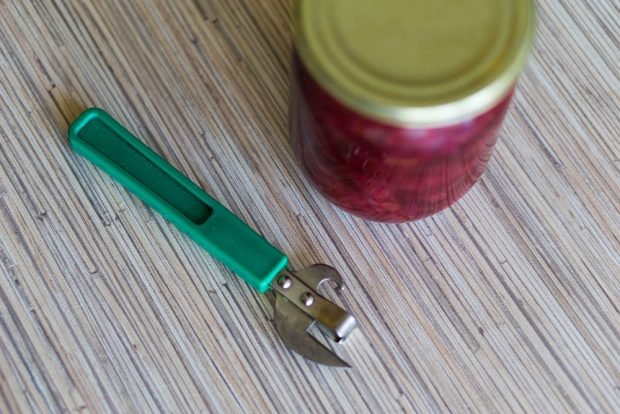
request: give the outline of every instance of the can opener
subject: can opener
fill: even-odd
[[[82,113],[69,129],[69,142],[74,151],[86,158],[107,173],[185,233],[207,251],[261,293],[271,292],[275,327],[281,338],[289,348],[310,360],[330,366],[349,367],[347,363],[309,334],[310,328],[316,324],[328,337],[336,342],[341,342],[355,329],[357,322],[353,316],[318,293],[318,288],[330,280],[340,291],[343,286],[342,276],[329,265],[316,264],[300,271],[290,271],[286,269],[288,258],[232,213],[139,140],[108,114],[99,108],[91,108]]]

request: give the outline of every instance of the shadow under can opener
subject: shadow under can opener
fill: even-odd
[[[350,366],[307,332],[315,324],[334,341],[341,342],[355,329],[357,323],[354,317],[318,293],[318,287],[329,281],[333,282],[339,290],[343,288],[343,280],[339,273],[329,265],[317,264],[296,272],[285,270],[289,259],[228,210],[134,136],[102,109],[92,108],[82,113],[69,129],[70,146],[78,153],[103,170],[184,232],[201,246],[261,293],[274,292],[270,301],[274,308],[274,322],[277,331],[288,347],[308,359],[324,365],[346,367]]]

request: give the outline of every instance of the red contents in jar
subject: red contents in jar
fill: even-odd
[[[385,124],[368,118],[347,108],[326,92],[311,76],[296,55],[294,61],[291,106],[291,135],[294,149],[308,177],[322,194],[339,207],[363,218],[386,222],[402,222],[422,218],[435,213],[453,204],[476,183],[490,158],[499,130],[512,96],[513,90],[492,109],[472,119],[453,125],[437,128],[409,128]]]

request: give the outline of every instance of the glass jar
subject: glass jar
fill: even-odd
[[[388,222],[402,222],[426,217],[453,204],[473,186],[482,174],[491,155],[503,120],[531,45],[534,29],[534,6],[530,0],[469,0],[449,1],[405,0],[295,0],[294,5],[295,40],[290,117],[291,139],[297,156],[307,176],[320,193],[342,209],[367,219]]]

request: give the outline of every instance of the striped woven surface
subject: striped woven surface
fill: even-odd
[[[456,206],[428,219],[404,225],[384,225],[365,222],[338,211],[314,192],[296,167],[287,138],[287,106],[290,39],[288,0],[100,1],[0,0],[0,412],[227,412],[578,412],[620,412],[620,9],[617,0],[549,0],[539,3],[538,40],[493,158],[480,183]],[[339,300],[359,318],[361,328],[338,350],[355,368],[347,370],[316,366],[287,350],[274,331],[269,303],[142,203],[67,147],[66,127],[86,106],[102,106],[143,140],[289,255],[293,269],[321,261],[341,269],[348,287]]]

